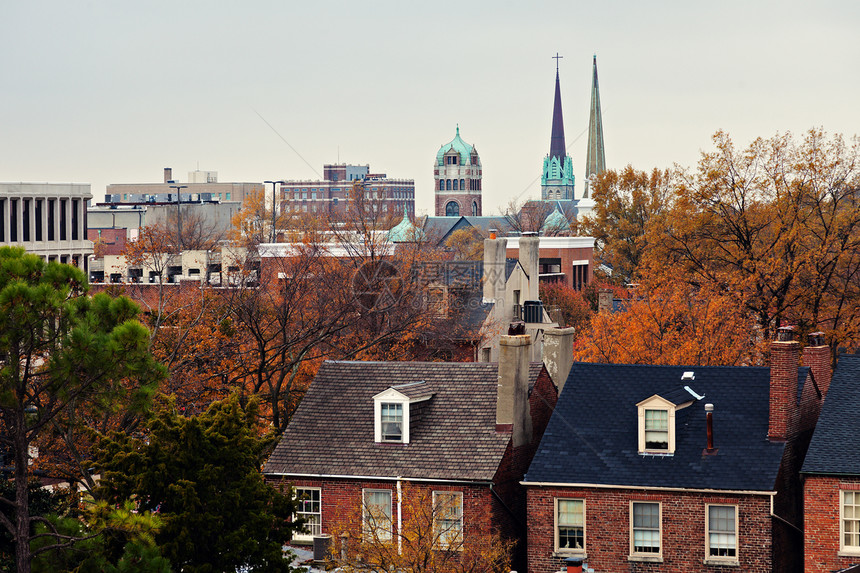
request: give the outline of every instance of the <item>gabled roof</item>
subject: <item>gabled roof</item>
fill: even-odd
[[[768,442],[769,369],[747,367],[662,366],[575,363],[526,477],[525,482],[587,484],[728,490],[773,491],[784,444]],[[673,391],[686,385],[702,398],[675,412],[675,452],[671,455],[638,454],[638,425],[636,404],[656,394],[670,401],[680,400],[682,393]],[[704,403],[714,403],[714,440],[717,454],[702,456],[707,444]],[[696,379],[681,381],[684,372],[693,370]]]
[[[860,433],[857,428],[858,412],[860,412],[860,355],[850,355],[844,354],[840,356],[829,387],[801,472],[805,474],[821,474],[860,475]]]
[[[328,361],[323,364],[264,469],[264,473],[279,475],[322,475],[418,478],[491,482],[512,434],[495,430],[498,369],[495,363],[350,362]],[[375,443],[373,397],[391,387],[403,394],[420,389],[402,385],[421,381],[420,395],[434,395],[422,404],[420,420],[409,428],[410,444]],[[537,378],[543,366],[539,363],[532,363],[529,370],[530,386]]]

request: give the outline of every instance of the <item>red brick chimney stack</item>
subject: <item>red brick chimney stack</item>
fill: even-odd
[[[783,441],[788,438],[790,422],[794,416],[797,405],[799,344],[794,338],[794,327],[789,327],[778,328],[777,339],[772,342],[770,352],[770,390],[768,438],[772,440]]]
[[[815,380],[816,385],[822,394],[822,398],[826,397],[832,375],[831,368],[831,353],[823,332],[816,332],[808,335],[808,346],[804,348],[802,353],[803,365],[809,367]]]

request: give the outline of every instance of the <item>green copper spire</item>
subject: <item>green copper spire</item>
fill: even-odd
[[[591,94],[591,105],[588,134],[588,142],[586,168],[586,181],[592,175],[597,175],[605,170],[604,142],[603,138],[602,121],[599,97],[598,78],[596,59],[596,55],[594,55],[593,64],[593,82]]]

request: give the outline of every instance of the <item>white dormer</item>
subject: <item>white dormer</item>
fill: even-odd
[[[675,419],[676,405],[670,401],[663,398],[658,395],[654,395],[636,405],[638,410],[638,453],[643,454],[673,454],[675,450]]]
[[[409,408],[410,398],[393,388],[388,389],[374,396],[374,441],[380,443],[409,443]]]

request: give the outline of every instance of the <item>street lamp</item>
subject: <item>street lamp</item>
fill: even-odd
[[[171,185],[170,188],[177,190],[177,220],[178,226],[179,248],[181,254],[183,247],[183,241],[181,233],[181,189],[188,188],[188,186],[182,185]]]
[[[272,223],[271,238],[270,242],[273,243],[275,242],[276,225],[276,207],[277,185],[286,183],[282,180],[278,181],[270,181],[268,180],[263,182],[266,184],[273,184],[272,216]]]

